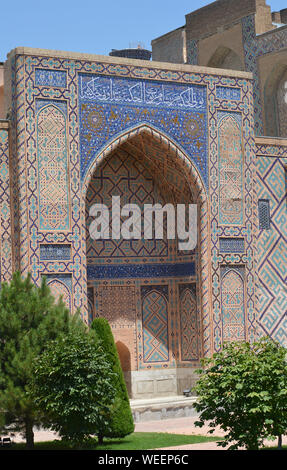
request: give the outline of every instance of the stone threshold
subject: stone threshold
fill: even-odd
[[[130,400],[131,407],[135,423],[150,421],[154,421],[174,418],[187,417],[195,417],[197,414],[193,407],[197,397],[171,396],[167,397],[160,397],[149,399],[134,399]]]

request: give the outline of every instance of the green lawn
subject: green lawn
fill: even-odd
[[[86,449],[93,450],[141,450],[154,449],[164,447],[168,447],[191,444],[201,443],[220,440],[220,438],[212,436],[213,437],[208,437],[192,435],[182,435],[162,433],[142,433],[136,432],[122,439],[107,439],[104,441],[104,445],[98,447],[96,439],[91,440],[90,445],[86,447]],[[35,450],[65,450],[70,448],[66,443],[59,440],[49,442],[35,443]],[[20,450],[25,449],[25,444],[15,444],[11,449]]]

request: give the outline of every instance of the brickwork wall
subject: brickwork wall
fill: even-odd
[[[268,136],[277,136],[286,137],[286,112],[287,104],[285,99],[286,93],[285,87],[287,66],[287,54],[286,50],[281,50],[281,51],[263,55],[258,58],[258,66],[260,74],[260,92],[263,99],[263,104],[264,130],[264,134]]]
[[[214,34],[221,30],[222,27],[231,25],[232,23],[237,22],[243,17],[255,13],[256,9],[256,0],[241,0],[240,2],[237,0],[221,0],[212,3],[196,11],[186,15],[186,30],[188,39],[197,39]]]
[[[254,74],[255,128],[255,135],[284,136],[285,123],[279,123],[284,113],[277,109],[281,106],[277,101],[277,95],[271,98],[265,87],[272,73],[278,65],[287,63],[287,27],[276,27],[272,22],[272,16],[270,6],[266,5],[266,0],[220,0],[186,15],[186,59],[189,64],[248,71]],[[156,44],[161,44],[156,53],[157,60],[161,60],[161,53],[166,61],[170,61],[168,50],[172,51],[172,37],[166,35],[157,39]],[[273,13],[273,20],[286,22],[286,9]]]
[[[185,32],[185,28],[179,28],[159,38],[152,41],[152,57],[153,61],[167,62],[174,63],[184,63],[186,60],[186,55]]]
[[[244,52],[242,34],[242,29],[240,24],[237,24],[215,35],[204,38],[199,41],[198,48],[198,63],[203,66],[209,65],[214,67],[222,65],[214,63],[210,64],[210,61],[214,55],[220,47],[225,46],[233,51],[237,54],[240,59],[241,63],[241,70],[245,69],[244,68]],[[231,68],[230,66],[225,68]]]
[[[0,119],[4,119],[5,118],[4,103],[4,69],[2,65],[0,63]]]

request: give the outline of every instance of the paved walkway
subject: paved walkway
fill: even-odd
[[[172,434],[197,435],[208,436],[209,427],[206,425],[202,428],[195,427],[194,423],[198,418],[185,417],[187,418],[177,418],[158,421],[145,422],[136,424],[135,429],[136,432],[163,432]],[[223,450],[217,446],[216,442],[211,442],[209,443],[191,444],[182,446],[163,448],[164,450],[168,449],[173,450]],[[57,438],[57,434],[53,433],[54,432],[40,430],[40,431],[35,430],[35,441],[38,442],[53,440]],[[271,446],[277,446],[277,441],[266,441],[264,445]],[[23,442],[23,438],[19,435],[17,435],[13,438],[14,442]],[[214,435],[220,437],[224,435],[221,429],[217,428]],[[283,444],[287,446],[287,435],[283,439]]]
[[[198,418],[187,417],[189,418],[181,418],[150,422],[140,423],[136,424],[136,432],[164,432],[173,434],[194,435],[210,436],[208,432],[210,428],[207,424],[201,428],[195,426],[194,424]],[[217,446],[216,442],[210,442],[208,443],[191,444],[187,445],[165,448],[161,450],[225,450]],[[214,436],[219,437],[223,437],[224,433],[220,427],[217,427],[214,433]],[[277,441],[265,441],[265,446],[277,446]],[[287,445],[287,435],[283,439],[283,445]]]

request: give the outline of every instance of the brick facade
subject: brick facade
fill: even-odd
[[[279,110],[282,105],[282,97],[278,96],[277,89],[287,69],[287,21],[286,9],[271,14],[271,10],[264,0],[246,0],[238,2],[237,0],[219,0],[196,11],[186,15],[186,24],[180,31],[185,31],[186,43],[186,62],[195,65],[216,67],[224,69],[245,70],[251,72],[254,77],[255,123],[255,135],[263,135],[287,137],[286,130],[286,115]],[[153,53],[157,60],[169,61],[168,56],[168,49],[173,47],[171,33],[152,41]],[[179,58],[184,55],[178,51],[176,56]]]

